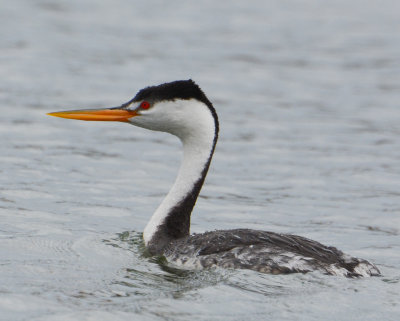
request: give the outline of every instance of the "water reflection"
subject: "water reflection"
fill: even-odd
[[[126,1],[98,4],[74,0],[53,2],[20,0],[2,3],[0,37],[0,100],[3,113],[0,119],[0,212],[0,295],[1,317],[8,320],[246,320],[397,319],[399,308],[399,180],[399,83],[398,62],[400,43],[396,30],[400,30],[399,5],[393,1],[275,1],[234,2],[229,5],[214,1],[173,3]],[[207,181],[194,211],[192,231],[199,232],[221,228],[248,227],[302,235],[339,248],[355,256],[367,258],[378,265],[385,277],[360,280],[347,280],[315,274],[282,276],[263,275],[256,272],[223,270],[193,271],[175,269],[159,258],[150,258],[144,250],[141,231],[173,182],[181,156],[179,144],[174,138],[118,124],[99,124],[49,120],[45,113],[56,110],[111,106],[123,101],[145,86],[187,77],[196,80],[214,103],[221,122],[221,135]]]

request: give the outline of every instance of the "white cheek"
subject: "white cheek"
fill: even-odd
[[[167,132],[177,136],[183,140],[183,139],[193,135],[194,133],[203,129],[207,131],[211,128],[207,128],[214,125],[211,114],[208,107],[194,99],[188,100],[181,100],[177,99],[173,101],[167,101],[156,103],[153,107],[148,110],[144,110],[140,111],[140,115],[130,119],[130,123],[137,126],[153,130]]]
[[[142,110],[138,112],[139,115],[130,119],[129,122],[134,125],[140,127],[146,128],[151,130],[162,131],[159,127],[158,125],[159,121],[158,119],[160,116],[158,112],[154,110],[154,108],[149,109],[151,110]]]

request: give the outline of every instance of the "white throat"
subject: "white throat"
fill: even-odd
[[[216,132],[216,128],[215,121],[211,112],[207,106],[196,100],[182,100],[180,105],[177,109],[177,101],[172,101],[168,103],[175,105],[174,109],[178,112],[173,114],[175,118],[183,117],[178,122],[174,118],[173,124],[179,124],[173,128],[169,127],[167,131],[179,137],[183,145],[183,160],[176,179],[170,191],[152,216],[144,231],[143,237],[146,245],[151,241],[162,224],[168,216],[173,208],[179,205],[192,190],[204,173],[204,168],[207,166],[213,151]]]

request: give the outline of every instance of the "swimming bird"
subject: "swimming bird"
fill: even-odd
[[[178,137],[183,144],[183,160],[174,184],[151,218],[144,230],[143,236],[145,245],[150,254],[164,256],[171,264],[189,268],[205,268],[216,267],[250,269],[265,273],[278,274],[318,271],[327,274],[351,277],[380,275],[379,268],[365,260],[352,257],[333,247],[323,245],[318,242],[299,236],[244,228],[229,230],[219,230],[190,235],[190,226],[191,214],[208,171],[218,138],[219,126],[218,117],[213,105],[196,83],[191,80],[180,80],[141,89],[134,98],[118,107],[54,112],[48,115],[65,118],[92,121],[115,121],[128,123],[146,129],[170,133]]]

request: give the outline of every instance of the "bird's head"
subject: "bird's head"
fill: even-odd
[[[177,136],[182,139],[194,135],[202,134],[203,131],[209,131],[210,127],[214,127],[214,131],[218,131],[218,120],[214,108],[201,89],[191,80],[181,80],[145,88],[139,91],[134,98],[118,107],[98,109],[88,109],[64,111],[49,113],[48,115],[65,118],[92,121],[111,121],[126,122],[141,127],[152,130],[168,132]]]

